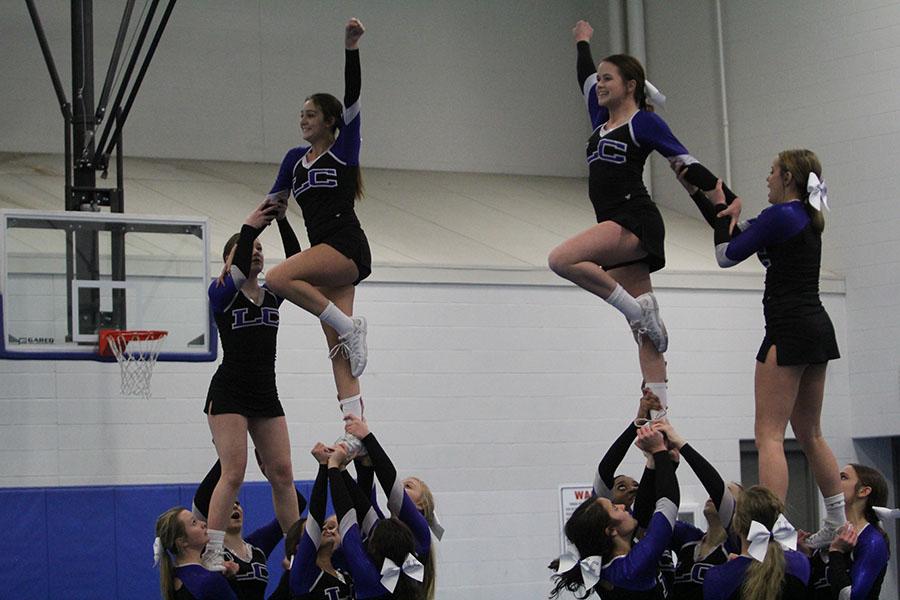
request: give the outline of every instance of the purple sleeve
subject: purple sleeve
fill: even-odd
[[[765,209],[754,221],[752,225],[731,240],[725,250],[725,256],[732,261],[739,262],[744,260],[767,246],[783,242],[798,234],[809,222],[809,218],[802,204],[793,202],[784,204],[775,205]]]
[[[642,146],[646,146],[655,150],[665,157],[671,159],[680,157],[688,164],[696,161],[688,151],[674,135],[663,119],[654,113],[646,110],[640,110],[634,117],[632,121],[633,130],[636,141]]]
[[[211,308],[216,313],[222,313],[230,305],[238,291],[234,281],[230,273],[226,273],[223,283],[220,284],[217,279],[212,281],[208,289],[208,294]]]
[[[613,579],[617,581],[635,581],[644,580],[655,575],[658,570],[658,566],[661,555],[668,548],[672,535],[673,529],[668,517],[661,512],[656,512],[652,517],[645,536],[637,542],[623,559],[615,561],[610,568],[616,573],[603,576],[604,579]]]
[[[704,534],[702,530],[691,524],[681,521],[676,521],[669,549],[678,550],[686,544],[700,540]]]
[[[785,575],[791,575],[799,580],[804,586],[808,586],[811,573],[811,565],[809,557],[803,553],[798,551],[785,550]]]
[[[175,577],[179,578],[189,593],[197,600],[237,600],[237,596],[224,576],[219,573],[215,573],[208,571],[199,565],[186,565],[175,569]]]
[[[268,557],[272,551],[283,538],[283,532],[276,518],[269,523],[255,530],[246,537],[245,541],[261,550]]]
[[[238,600],[236,595],[226,579],[222,576],[217,574],[218,576],[205,579],[202,588],[201,596],[197,596],[197,600]]]
[[[750,559],[742,556],[723,564],[715,566],[707,571],[703,583],[703,600],[727,600],[742,583]]]
[[[320,569],[316,566],[317,548],[307,533],[304,531],[291,565],[289,585],[292,595],[299,596],[309,593],[320,573]]]
[[[414,503],[404,491],[402,503],[398,518],[410,528],[414,536],[416,543],[416,554],[421,557],[426,557],[430,551],[431,541],[431,532],[426,519],[418,509]]]
[[[293,184],[293,171],[297,163],[302,157],[307,149],[306,147],[297,147],[288,151],[283,159],[274,183],[267,197],[286,198],[290,196]]]
[[[358,111],[350,122],[346,124],[342,127],[333,147],[332,152],[338,159],[350,166],[358,166],[361,145],[360,124],[360,117]],[[351,116],[344,112],[348,119]]]
[[[877,529],[870,525],[873,529],[872,534],[863,545],[858,545],[854,554],[854,561],[850,571],[852,585],[851,600],[867,598],[879,576],[884,572],[889,560],[889,551],[885,539]]]

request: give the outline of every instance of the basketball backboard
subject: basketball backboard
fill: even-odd
[[[207,219],[194,217],[132,215],[120,213],[5,210],[0,211],[0,254],[3,260],[0,275],[0,358],[61,360],[65,359],[110,360],[97,356],[98,330],[108,328],[118,329],[165,330],[169,332],[159,357],[161,361],[215,361],[217,346],[215,325],[208,308],[207,293],[209,278]]]

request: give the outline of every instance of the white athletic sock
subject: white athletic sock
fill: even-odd
[[[320,320],[333,328],[339,335],[343,336],[352,331],[354,327],[354,323],[352,319],[346,315],[331,302],[327,306],[319,316]]]
[[[339,399],[339,403],[344,416],[352,414],[358,417],[362,418],[363,414],[363,402],[360,394],[359,394],[343,399]]]
[[[832,525],[841,525],[846,521],[845,510],[845,502],[843,493],[839,493],[832,496],[824,498],[824,502],[826,510],[825,523]]]
[[[656,382],[645,383],[645,387],[658,397],[663,411],[668,409],[667,396],[667,385],[664,381],[660,383]],[[659,411],[651,411],[651,413],[657,412]]]
[[[206,548],[206,553],[211,553],[215,552],[218,553],[223,552],[225,531],[208,529],[207,531],[209,538]]]
[[[617,286],[605,301],[621,312],[629,322],[637,321],[641,316],[642,312],[642,306],[618,283]]]

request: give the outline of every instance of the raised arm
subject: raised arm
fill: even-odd
[[[402,481],[398,478],[396,470],[392,462],[374,435],[369,431],[367,423],[355,415],[349,414],[345,417],[346,423],[346,431],[362,440],[370,458],[377,478],[388,498],[388,508],[391,514],[397,517],[407,525],[412,531],[416,541],[416,552],[421,556],[427,555],[430,549],[431,539],[430,527],[424,517],[406,493]]]
[[[586,21],[581,20],[577,22],[573,30],[573,36],[576,43],[577,60],[576,65],[577,69],[578,83],[585,100],[592,126],[595,129],[608,120],[608,110],[604,107],[599,106],[596,94],[597,74],[596,65],[591,54],[590,43],[593,33],[591,25]]]
[[[210,285],[208,292],[211,306],[215,312],[223,312],[250,274],[254,241],[276,216],[278,209],[277,205],[268,201],[263,201],[247,218],[241,229],[238,240],[223,269],[222,275]]]
[[[609,448],[599,463],[595,475],[593,485],[593,493],[597,496],[612,498],[615,475],[636,436],[636,428],[632,421]],[[659,400],[646,392],[642,396],[637,414],[637,420],[646,420],[650,418],[650,409],[659,409]]]
[[[346,458],[346,450],[341,446],[337,446],[329,458],[328,475],[335,510],[341,535],[341,547],[352,577],[357,598],[381,597],[387,591],[381,586],[379,570],[372,562],[364,548],[354,507],[343,478],[340,473],[340,467]]]
[[[208,516],[209,506],[212,494],[221,476],[221,464],[218,459],[201,482],[194,494],[192,510],[193,514],[202,521],[208,521]]]
[[[348,109],[359,100],[361,86],[361,72],[359,58],[359,42],[366,30],[358,19],[351,18],[345,28],[345,85],[344,106]]]
[[[728,530],[735,510],[735,499],[722,478],[714,467],[676,431],[670,422],[662,421],[657,426],[666,436],[671,444],[678,449],[698,478],[712,500],[717,510],[723,527]]]
[[[319,574],[319,570],[316,566],[316,560],[318,549],[321,543],[321,535],[325,520],[327,496],[328,468],[328,453],[324,445],[319,441],[312,450],[313,455],[319,463],[319,467],[309,501],[309,514],[291,567],[290,582],[290,588],[293,596],[301,596],[310,592]]]
[[[625,429],[609,448],[598,465],[593,484],[593,491],[596,496],[611,498],[614,482],[615,472],[619,467],[636,436],[636,429],[633,423],[629,423]]]
[[[376,512],[372,505],[369,495],[365,489],[359,485],[357,480],[355,480],[346,469],[341,472],[347,489],[355,508],[359,522],[363,539],[367,538],[380,517]]]
[[[344,110],[339,134],[332,149],[334,154],[348,165],[358,167],[361,142],[360,99],[361,83],[361,72],[359,52],[359,40],[365,31],[361,23],[355,18],[349,21],[345,29],[345,77]]]
[[[660,555],[668,548],[672,536],[680,497],[675,472],[661,433],[646,425],[638,430],[637,446],[653,456],[656,471],[655,490],[657,499],[655,511],[645,535],[628,553],[623,560],[613,563],[613,568],[620,570],[623,577],[632,581],[657,572]]]

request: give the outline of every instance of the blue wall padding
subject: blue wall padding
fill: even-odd
[[[116,536],[115,556],[110,557],[115,560],[117,575],[117,593],[119,598],[136,598],[147,597],[148,590],[159,590],[159,576],[155,569],[147,569],[148,565],[152,565],[152,541],[155,537],[155,525],[156,517],[175,505],[182,505],[180,489],[175,486],[163,486],[144,485],[140,486],[123,486],[115,489],[116,509],[116,532],[134,532]],[[147,546],[147,540],[151,540],[151,546]]]
[[[153,566],[152,548],[156,518],[171,507],[180,505],[190,509],[196,484],[147,485],[43,488],[0,488],[0,521],[7,525],[12,550],[0,564],[0,597],[21,600],[121,598],[131,600],[159,600],[159,573]],[[274,519],[270,485],[265,482],[248,482],[243,485],[239,498],[245,510],[245,535]],[[270,593],[276,587],[282,572],[283,544],[279,545],[269,557]],[[308,500],[312,481],[301,481],[296,484]]]
[[[115,541],[122,532],[117,532],[115,519],[116,509],[114,488],[107,487],[48,488],[46,498],[46,519],[48,539],[49,595],[53,598],[66,598],[72,600],[92,600],[114,591],[116,583]],[[88,576],[93,584],[81,586],[71,584]]]
[[[2,594],[9,594],[9,598],[49,598],[49,574],[46,514],[46,493],[44,489],[19,489],[7,494],[0,490],[0,513],[8,531],[8,545],[4,558],[0,563],[0,585],[3,589]]]

